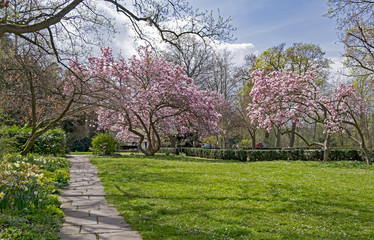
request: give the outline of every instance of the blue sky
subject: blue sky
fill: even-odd
[[[326,53],[326,57],[333,58],[339,58],[343,48],[342,44],[339,41],[335,21],[323,16],[328,10],[327,0],[233,0],[229,1],[225,0],[190,0],[189,2],[193,7],[206,10],[220,10],[222,16],[227,17],[231,16],[233,19],[233,25],[238,29],[234,34],[237,39],[234,43],[252,43],[254,51],[260,52],[278,44],[285,43],[289,46],[296,42],[311,43],[318,44]]]

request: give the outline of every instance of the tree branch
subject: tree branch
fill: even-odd
[[[26,25],[4,24],[0,24],[0,39],[6,33],[11,33],[18,34],[36,32],[47,28],[52,25],[56,24],[65,16],[79,5],[84,0],[75,0],[72,2],[55,15],[41,22],[30,25]]]

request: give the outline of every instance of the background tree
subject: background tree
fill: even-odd
[[[253,54],[245,56],[245,65],[237,69],[234,77],[241,82],[242,87],[240,91],[237,95],[237,105],[236,110],[238,118],[238,121],[242,123],[247,131],[251,139],[251,145],[252,149],[256,149],[258,126],[258,122],[252,122],[247,113],[247,109],[248,105],[252,102],[252,98],[249,94],[253,88],[253,84],[251,76],[251,72],[255,70],[255,64],[257,60],[257,56]]]
[[[168,45],[165,54],[165,58],[170,61],[175,63],[177,65],[184,66],[185,74],[190,78],[194,79],[195,84],[199,86],[204,86],[205,82],[209,81],[210,76],[209,73],[213,67],[213,63],[212,59],[215,54],[213,47],[208,44],[202,39],[197,36],[191,35],[186,35],[179,38],[177,46],[173,45]]]
[[[69,77],[55,62],[37,48],[26,43],[28,46],[18,46],[18,48],[10,48],[4,49],[0,57],[0,75],[1,105],[6,113],[16,118],[17,122],[22,125],[26,124],[31,127],[31,134],[26,144],[22,147],[21,154],[25,154],[30,151],[33,144],[37,138],[50,129],[54,127],[64,118],[82,110],[88,103],[84,97],[86,89],[83,81],[79,84],[67,86],[65,79]]]
[[[342,0],[329,0],[329,4],[330,8],[328,12],[328,16],[336,19],[341,33],[340,38],[345,47],[345,52],[343,56],[347,57],[347,65],[354,68],[364,68],[372,77],[374,73],[374,1],[360,0],[356,1]]]
[[[339,38],[344,45],[345,49],[343,56],[345,59],[345,64],[350,70],[348,75],[352,77],[357,90],[368,104],[369,108],[369,114],[361,116],[360,123],[364,128],[364,134],[367,136],[369,148],[373,146],[373,141],[372,137],[374,130],[373,121],[374,117],[372,104],[372,100],[374,69],[374,1],[360,0],[356,1],[340,0],[329,0],[329,4],[330,8],[327,15],[331,18],[335,19],[338,25],[340,32]]]

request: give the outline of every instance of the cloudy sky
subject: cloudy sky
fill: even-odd
[[[242,59],[245,52],[252,52],[259,53],[271,47],[284,43],[288,46],[298,42],[318,44],[326,54],[325,56],[332,59],[334,71],[338,71],[342,66],[340,57],[343,50],[343,46],[339,41],[335,20],[322,16],[328,12],[327,0],[235,0],[231,1],[221,0],[190,0],[191,5],[203,9],[220,9],[221,15],[233,18],[233,25],[238,29],[234,34],[237,39],[231,47],[237,59]]]
[[[327,57],[339,57],[342,47],[338,40],[335,21],[323,16],[328,11],[327,0],[234,0],[230,1],[222,0],[190,0],[191,5],[203,9],[220,9],[221,14],[225,17],[233,17],[233,25],[237,27],[237,31],[234,33],[237,38],[236,43],[249,43],[253,44],[255,49],[261,51],[284,42],[289,45],[296,42],[311,43],[320,45],[325,52]]]
[[[343,51],[343,46],[339,41],[335,21],[323,16],[328,11],[327,0],[189,0],[191,6],[204,10],[220,10],[221,15],[226,18],[232,16],[232,24],[238,29],[234,33],[236,40],[229,44],[223,45],[233,52],[235,63],[240,63],[246,54],[251,53],[259,53],[271,47],[284,43],[288,46],[298,42],[318,44],[326,54],[325,56],[332,59],[336,64],[332,67],[336,69],[341,67],[340,55]],[[131,45],[132,38],[128,38],[128,33],[123,32],[113,40],[116,49]]]

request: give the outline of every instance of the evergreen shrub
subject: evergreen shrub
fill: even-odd
[[[94,154],[99,155],[110,155],[114,154],[117,148],[118,144],[118,143],[114,137],[110,134],[106,132],[104,133],[98,133],[92,140],[92,150]]]

